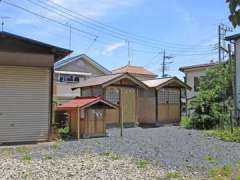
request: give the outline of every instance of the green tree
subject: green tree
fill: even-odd
[[[239,26],[240,26],[240,0],[227,0],[225,1],[229,4],[230,16],[229,14],[229,19],[232,23],[232,24],[234,27]]]
[[[232,66],[230,62],[216,65],[214,68],[207,70],[206,76],[202,77],[200,81],[200,86],[199,90],[198,95],[191,100],[189,108],[190,112],[190,118],[192,127],[199,129],[210,129],[216,127],[221,127],[223,128],[229,125],[230,119],[230,114],[232,107],[233,102],[232,91]]]

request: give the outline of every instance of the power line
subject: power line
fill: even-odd
[[[106,32],[102,29],[109,31],[107,35],[115,38],[123,40],[127,39],[129,41],[131,40],[128,38],[132,38],[134,39],[130,41],[132,42],[146,46],[150,46],[153,48],[158,48],[159,50],[159,44],[154,43],[146,40],[147,39],[141,39],[134,37],[135,38],[128,36],[130,35],[124,35],[118,32],[112,31],[103,27],[102,26],[99,30],[99,26],[93,25],[95,24],[90,23],[90,25],[79,21],[79,12],[78,14],[77,12],[78,16],[71,14],[74,13],[74,12],[66,8],[51,1],[48,1],[52,4],[57,5],[57,7],[59,7],[64,8],[64,12],[63,10],[56,9],[56,7],[50,6],[48,3],[48,6],[44,6],[43,4],[47,4],[46,3],[40,0],[37,0],[43,2],[40,4],[31,0],[26,0],[29,2],[33,4],[46,10],[47,9],[52,12],[54,11],[57,14],[65,18],[69,18],[69,16],[74,17],[70,19],[76,23],[83,25],[94,30],[105,34],[106,36]],[[190,48],[183,47],[183,45],[180,46],[182,47],[178,47],[178,49],[188,49]],[[176,47],[172,46],[168,46],[169,48],[173,49],[175,48],[176,50]],[[199,47],[199,44],[198,46],[198,51],[199,51],[204,47]],[[66,12],[66,10],[71,12],[73,13]],[[206,46],[204,49],[208,49]],[[164,46],[167,46],[165,43]],[[162,46],[163,46],[162,42],[161,45]],[[82,16],[81,13],[80,15]],[[77,18],[78,20],[75,19]]]
[[[0,0],[0,2],[2,2],[9,5],[14,7],[25,11],[36,16],[38,16],[44,19],[48,19],[46,20],[53,22],[62,26],[67,27],[67,25],[61,22],[51,18],[44,16],[34,12],[23,7],[9,2],[4,0]],[[72,27],[72,29],[73,29],[89,36],[96,37],[97,37],[96,35],[85,31],[79,29],[75,27]]]
[[[177,47],[187,47],[189,48],[193,46],[193,45],[180,44],[167,42],[159,41],[155,39],[150,38],[143,36],[132,34],[128,32],[124,31],[120,29],[103,23],[92,18],[90,18],[84,15],[79,13],[80,12],[73,11],[57,3],[48,0],[48,3],[44,3],[46,2],[42,0],[38,0],[38,1],[48,5],[48,7],[50,3],[51,4],[55,6],[54,8],[56,9],[56,7],[60,8],[66,12],[76,15],[78,15],[74,17],[81,17],[86,23],[86,21],[91,24],[95,26],[97,26],[101,28],[101,29],[103,28],[109,31],[110,29],[112,33],[113,32],[117,32],[122,34],[123,35],[136,38],[143,40],[147,40],[151,42],[157,43],[161,43],[161,45],[173,45]],[[198,46],[199,48],[199,45]]]
[[[56,20],[39,14],[25,8],[21,6],[17,5],[16,5],[5,0],[0,0],[4,3],[14,7],[22,10],[29,13],[42,18],[48,21],[53,22],[59,25],[69,28],[69,27],[65,25],[67,24],[65,24]],[[85,35],[87,35],[87,37],[85,36],[82,36],[87,38],[89,39],[91,37],[88,37],[89,36],[97,38],[98,36],[92,33],[91,33],[84,31],[80,30],[80,29],[73,26],[71,26],[71,30],[72,29]],[[147,53],[148,53],[147,51],[142,50],[132,49],[132,51]],[[106,44],[106,40],[105,42],[101,40],[102,41],[98,41],[98,42]],[[154,52],[155,51],[150,52],[149,50],[149,54],[150,53],[156,53],[156,51]],[[186,54],[182,54],[183,57]]]

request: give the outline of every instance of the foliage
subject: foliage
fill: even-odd
[[[60,128],[58,131],[60,135],[61,139],[66,139],[69,135],[69,127],[64,127],[66,128]]]
[[[184,115],[181,119],[180,126],[184,128],[191,129],[192,125],[190,120],[191,119],[185,116]]]
[[[165,174],[165,178],[170,179],[177,179],[181,178],[181,175],[177,172],[168,172]]]
[[[193,128],[200,129],[211,129],[217,127],[225,128],[229,126],[230,122],[230,113],[232,109],[233,100],[232,99],[232,63],[222,63],[218,64],[212,68],[207,70],[206,76],[202,77],[200,81],[200,85],[198,95],[191,100],[189,104],[190,117],[191,123],[190,123]]]
[[[207,135],[211,136],[216,137],[224,141],[236,142],[240,143],[240,128],[234,128],[233,132],[232,134],[230,129],[219,129],[209,130],[207,131]]]
[[[138,160],[136,163],[137,167],[142,169],[146,167],[148,163],[148,161],[146,160]]]
[[[219,168],[211,169],[209,172],[209,178],[212,179],[224,179],[228,178],[226,179],[231,179],[231,177],[233,172],[232,167],[228,165],[224,165],[223,167]]]
[[[23,161],[28,161],[32,160],[32,157],[27,155],[24,155],[22,158]]]
[[[215,158],[212,156],[208,155],[204,157],[204,160],[206,160],[212,163],[215,163],[216,162],[216,158]]]
[[[240,6],[240,0],[226,0],[226,1],[229,5],[230,14],[229,16],[229,20],[231,21],[233,26],[236,27],[236,26],[240,26],[240,8],[239,10]]]

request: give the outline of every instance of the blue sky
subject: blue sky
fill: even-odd
[[[167,74],[174,76],[182,77],[184,75],[178,71],[178,67],[200,63],[206,63],[213,59],[217,61],[217,51],[214,51],[214,46],[217,42],[217,24],[222,23],[230,25],[227,19],[228,13],[228,7],[224,0],[199,1],[191,0],[123,0],[121,1],[115,0],[15,0],[4,0],[35,12],[65,24],[69,23],[73,27],[72,32],[72,36],[71,47],[74,51],[74,55],[85,53],[109,69],[116,68],[127,64],[128,60],[127,42],[123,39],[130,40],[130,52],[133,65],[145,66],[147,68],[160,75],[161,71],[162,52],[165,48],[168,55],[173,56],[172,63],[168,68]],[[10,19],[6,19],[4,29],[6,31],[67,48],[69,48],[69,28],[51,22],[0,2],[0,15],[10,17]],[[104,33],[58,15],[52,10],[42,8],[30,2],[45,4],[51,1],[100,22],[117,28],[123,31],[134,35],[138,40],[125,36],[120,38],[112,37],[109,32],[104,31]],[[89,36],[73,29],[76,28],[98,36],[97,41],[93,44],[95,36]],[[233,33],[239,31],[236,28]],[[75,19],[79,22],[81,19]],[[92,43],[92,47],[88,48]]]

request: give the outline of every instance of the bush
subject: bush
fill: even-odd
[[[181,119],[180,126],[185,128],[190,129],[192,128],[192,124],[190,120],[191,119],[185,116],[184,115]]]
[[[60,128],[58,131],[61,139],[66,139],[69,135],[69,127],[64,127],[66,128]]]
[[[190,113],[190,118],[193,128],[200,129],[204,129],[223,128],[230,127],[230,114],[232,110],[233,105],[232,82],[232,63],[228,62],[226,63],[222,63],[217,65],[213,68],[207,70],[206,75],[200,79],[200,85],[198,95],[191,99],[188,105],[188,109]]]

